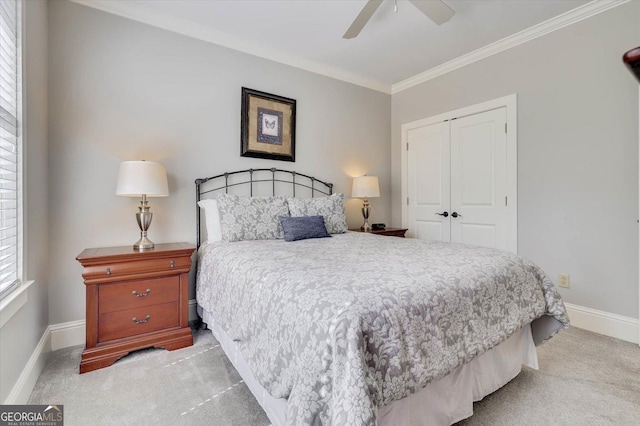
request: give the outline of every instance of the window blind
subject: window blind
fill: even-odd
[[[21,123],[19,98],[20,90],[20,0],[0,0],[0,298],[5,295],[19,283],[18,247],[19,239],[18,229],[19,225],[19,165],[20,121]]]

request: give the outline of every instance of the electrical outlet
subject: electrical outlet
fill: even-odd
[[[569,274],[559,274],[558,279],[558,286],[562,288],[566,288],[569,289],[570,287],[570,278]]]

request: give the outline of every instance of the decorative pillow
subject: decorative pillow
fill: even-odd
[[[283,230],[284,240],[288,242],[307,239],[331,237],[327,231],[324,220],[322,216],[315,216],[293,217],[283,216],[279,218]]]
[[[278,217],[283,216],[290,216],[286,200],[283,196],[269,197],[251,197],[222,194],[217,199],[221,228],[222,239],[228,241],[275,239],[283,238],[282,230]]]
[[[206,199],[198,202],[199,207],[204,211],[205,220],[205,224],[207,232],[207,241],[218,241],[222,240],[219,212],[217,202],[215,199]]]
[[[334,194],[328,197],[311,198],[307,199],[295,198],[286,199],[288,204],[291,216],[311,216],[318,215],[323,216],[327,231],[332,234],[347,232],[347,225],[345,215],[344,202],[344,198],[343,194]]]

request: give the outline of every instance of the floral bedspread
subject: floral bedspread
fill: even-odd
[[[280,240],[205,243],[199,250],[197,302],[218,320],[219,324],[238,345],[256,378],[271,395],[277,398],[288,398],[287,422],[292,425],[373,425],[377,423],[377,408],[415,392],[505,340],[522,326],[541,316],[551,316],[558,320],[554,333],[569,324],[563,303],[551,282],[535,264],[514,254],[492,249],[358,233],[346,233],[327,238],[288,242]]]

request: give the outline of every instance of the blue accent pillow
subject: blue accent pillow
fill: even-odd
[[[330,237],[330,235],[327,231],[323,216],[314,216],[294,217],[280,216],[279,219],[283,230],[284,240],[288,242],[314,238],[321,238]]]

